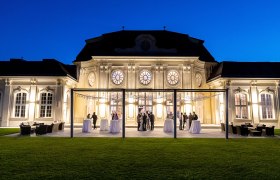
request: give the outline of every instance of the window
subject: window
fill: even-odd
[[[123,82],[124,78],[124,74],[123,71],[119,70],[114,70],[111,75],[112,82],[117,85],[119,85]]]
[[[179,75],[178,71],[174,70],[170,70],[167,74],[167,82],[171,85],[176,85],[179,81]]]
[[[138,113],[143,113],[147,111],[152,112],[153,110],[153,94],[149,92],[139,92],[138,95]]]
[[[15,100],[15,106],[14,113],[14,117],[25,117],[26,115],[26,101],[27,93],[19,92],[21,93],[16,93]]]
[[[146,70],[142,70],[140,73],[139,79],[140,77],[140,83],[144,85],[148,85],[151,81],[152,76],[150,71]]]
[[[236,118],[239,119],[248,119],[248,109],[247,94],[243,93],[236,93],[235,96],[235,110]]]
[[[40,104],[40,117],[52,117],[52,110],[53,98],[53,94],[49,92],[43,92],[45,93],[41,93]]]
[[[120,92],[112,92],[110,95],[110,111],[111,113],[115,112],[119,115],[122,114],[122,93]]]
[[[260,94],[260,101],[261,117],[263,119],[272,119],[274,118],[273,107],[273,94],[269,93],[264,93]]]

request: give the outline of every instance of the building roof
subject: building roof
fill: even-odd
[[[213,71],[208,79],[208,82],[216,79],[220,77],[225,78],[280,78],[280,62],[239,62],[229,61],[226,61],[219,63],[219,65],[214,68]]]
[[[200,60],[208,62],[215,62],[215,59],[213,57],[203,45],[204,41],[188,36],[189,35],[164,30],[142,31],[123,30],[121,31],[113,32],[102,35],[98,37],[86,40],[86,44],[80,52],[76,58],[75,62],[81,61],[85,61],[90,60],[92,56],[180,56],[199,57]]]
[[[28,61],[21,59],[12,59],[9,61],[0,61],[0,76],[70,76],[76,80],[77,80],[76,70],[76,66],[74,65],[66,65],[54,59],[44,59],[41,61]]]

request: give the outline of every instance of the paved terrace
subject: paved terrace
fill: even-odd
[[[202,125],[201,133],[197,134],[193,134],[189,132],[186,130],[181,130],[177,129],[177,138],[225,138],[225,132],[221,132],[220,126],[218,125]],[[169,133],[167,133],[163,131],[163,127],[157,127],[152,131],[149,130],[145,131],[137,131],[137,127],[126,127],[125,132],[125,137],[128,138],[132,137],[145,138],[173,138],[173,132]],[[82,130],[82,126],[78,125],[75,125],[74,130],[74,137],[102,137],[117,138],[121,138],[122,136],[122,131],[119,132],[121,133],[115,133],[113,134],[108,131],[100,131],[99,128],[92,130],[92,132],[87,133],[83,133]],[[40,135],[36,136],[36,134],[31,134],[31,137],[36,137],[40,136],[45,137],[70,137],[70,130],[69,125],[66,125],[65,129],[62,131]],[[229,134],[229,138],[279,138],[279,136],[270,137],[264,136],[242,136],[234,134]],[[7,136],[19,136],[19,133],[15,134],[9,135]]]

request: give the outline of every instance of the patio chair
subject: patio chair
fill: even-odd
[[[29,125],[20,125],[20,134],[23,135],[30,135],[32,133],[31,126]]]
[[[241,127],[241,135],[244,136],[248,136],[249,133],[248,128],[246,125],[241,125],[240,129]]]
[[[61,122],[59,125],[58,130],[64,130],[64,126],[65,122]]]
[[[236,126],[236,131],[238,135],[241,135],[241,126]]]
[[[271,126],[273,127],[265,127],[267,137],[268,136],[274,136],[274,127],[276,126]]]
[[[47,129],[48,125],[40,125],[36,127],[35,131],[36,135],[42,135],[47,133]]]
[[[53,122],[51,125],[47,125],[47,133],[52,133],[53,126]]]
[[[221,131],[225,131],[225,124],[223,123],[221,123]]]

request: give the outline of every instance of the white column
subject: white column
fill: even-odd
[[[10,126],[9,125],[10,111],[9,107],[13,108],[12,107],[13,103],[12,102],[11,89],[10,82],[7,78],[5,81],[5,90],[3,96],[3,104],[2,113],[3,113],[1,126],[4,127]]]
[[[258,98],[258,94],[257,89],[256,82],[253,82],[251,85],[251,93],[252,101],[251,99],[252,103],[252,123],[259,123],[259,113]]]
[[[36,80],[31,80],[30,92],[29,97],[29,108],[28,121],[34,121],[35,119],[36,109],[35,111],[36,107]]]

